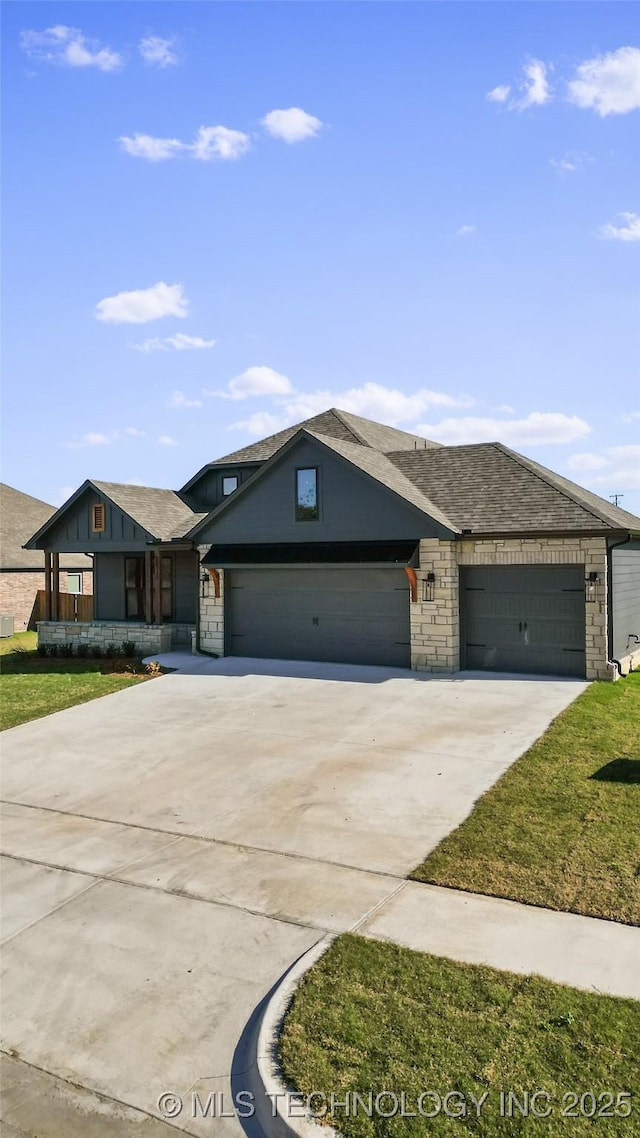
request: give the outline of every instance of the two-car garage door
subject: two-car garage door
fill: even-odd
[[[257,568],[231,569],[225,574],[225,601],[226,653],[237,656],[410,667],[409,583],[403,568]]]
[[[461,640],[463,668],[583,676],[585,672],[585,594],[583,565],[568,566],[497,566],[469,567],[461,570]]]

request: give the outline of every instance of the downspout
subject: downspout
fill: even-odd
[[[614,550],[628,544],[634,539],[630,533],[625,539],[611,544],[607,546],[607,635],[608,643],[613,648],[613,575],[612,571],[613,567],[612,554]],[[624,678],[621,667],[620,661],[610,656],[607,663],[615,665],[617,669],[619,677]]]

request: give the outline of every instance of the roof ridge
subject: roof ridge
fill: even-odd
[[[329,409],[333,415],[338,418],[341,423],[345,426],[354,437],[359,445],[362,445],[372,449],[370,445],[346,417],[349,416],[349,412],[345,412],[338,408],[333,407]]]
[[[569,479],[564,480],[578,489],[578,494],[572,494],[560,483],[555,480],[562,476],[556,476],[554,472],[517,452],[499,442],[489,444],[498,449],[542,481],[569,500],[577,504],[588,513],[598,520],[614,528],[610,514],[608,517],[604,510],[600,510],[589,502],[588,498],[584,498],[580,492],[581,488]]]

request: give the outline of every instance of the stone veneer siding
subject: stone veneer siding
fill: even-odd
[[[128,622],[91,623],[79,622],[37,622],[38,642],[45,644],[73,644],[75,650],[78,644],[86,644],[104,649],[111,644],[121,645],[125,641],[134,641],[137,655],[146,656],[170,651],[172,640],[172,626],[168,624],[164,625],[150,625],[134,623]]]
[[[607,625],[607,550],[605,537],[560,537],[465,539],[457,541],[424,540],[420,542],[420,567],[418,571],[418,601],[411,605],[412,668],[436,672],[460,670],[459,616],[459,566],[572,564],[584,565],[585,574],[595,571],[598,575],[594,601],[585,603],[586,679],[617,679],[617,669],[608,664]],[[429,570],[436,575],[434,601],[423,601],[423,583]]]
[[[224,656],[224,600],[225,574],[223,570],[219,570],[220,580],[220,597],[215,597],[215,589],[213,580],[209,579],[206,586],[207,595],[200,598],[199,648],[205,652],[220,657]],[[200,547],[198,551],[200,560],[204,557],[208,551],[209,547]]]

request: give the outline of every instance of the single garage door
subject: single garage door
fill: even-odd
[[[461,625],[464,668],[579,676],[585,675],[585,609],[584,566],[512,566],[506,567],[469,567],[461,570]]]
[[[228,655],[410,667],[409,583],[403,568],[312,569],[307,568],[279,569],[253,568],[227,571],[225,575],[225,610],[226,650]]]

